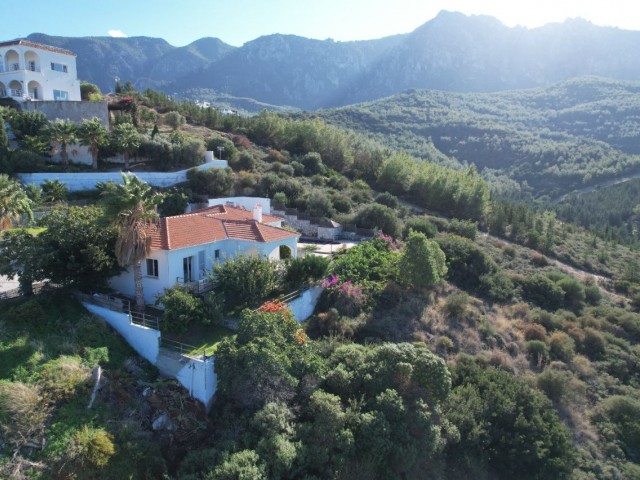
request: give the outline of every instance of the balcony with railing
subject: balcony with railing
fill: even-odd
[[[197,295],[205,293],[213,289],[213,282],[209,278],[205,278],[197,281],[187,281],[182,277],[177,277],[176,283],[182,287]]]
[[[7,97],[7,93],[5,89],[0,89],[0,98],[3,97]]]
[[[10,96],[15,97],[22,97],[23,95],[23,90],[21,89],[13,89],[13,88],[9,90],[10,94]]]

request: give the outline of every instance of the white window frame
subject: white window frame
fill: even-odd
[[[63,73],[68,73],[68,68],[66,64],[63,64],[55,62],[51,62],[51,70]]]
[[[69,92],[67,91],[60,90],[54,89],[53,92],[54,100],[57,101],[68,101],[69,99]]]
[[[149,277],[155,278],[159,278],[159,274],[158,261],[157,259],[146,259],[146,276]]]

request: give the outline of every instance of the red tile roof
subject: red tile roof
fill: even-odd
[[[215,206],[208,207],[191,212],[197,214],[207,214],[221,219],[246,220],[253,219],[253,213],[243,208],[235,207],[228,205],[213,205]],[[262,216],[262,223],[269,223],[282,221],[282,218],[264,214]]]
[[[162,218],[152,227],[149,233],[152,237],[152,250],[172,250],[202,244],[211,243],[218,240],[229,239],[245,240],[259,242],[270,242],[300,235],[299,234],[258,222],[252,218],[252,213],[240,208],[221,205],[211,207],[195,211],[188,214]],[[268,215],[263,215],[263,222],[273,222],[282,219]]]
[[[23,39],[17,39],[15,40],[0,42],[0,47],[19,45],[36,48],[53,52],[67,55],[76,56],[76,54],[69,50],[53,46],[38,43]]]

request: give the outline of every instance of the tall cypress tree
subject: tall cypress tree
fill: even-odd
[[[8,136],[6,131],[4,118],[0,115],[0,150],[3,150],[8,149]]]

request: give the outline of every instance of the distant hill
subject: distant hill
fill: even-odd
[[[497,191],[530,190],[535,195],[547,194],[552,196],[640,170],[640,83],[622,82],[593,77],[569,80],[547,88],[495,93],[457,93],[429,90],[413,90],[379,100],[315,113],[330,123],[363,133],[391,147],[408,151],[417,156],[443,162],[442,158],[434,157],[433,152],[438,150],[448,157],[450,165],[475,164]]]
[[[122,38],[100,37],[69,38],[32,34],[29,39],[68,48],[78,54],[79,75],[83,79],[97,84],[106,92],[112,88],[115,75],[123,81],[130,80],[138,88],[152,87],[179,94],[188,90],[207,89],[213,94],[253,99],[265,104],[311,109],[342,106],[395,94],[408,89],[433,89],[463,92],[485,92],[546,86],[577,76],[594,75],[621,80],[640,80],[640,32],[595,26],[580,19],[529,30],[521,27],[510,28],[491,17],[442,12],[438,16],[410,33],[373,40],[349,42],[323,41],[278,34],[261,37],[236,48],[212,38],[200,39],[185,47],[173,47],[162,39],[141,37]]]
[[[104,37],[62,37],[35,33],[28,36],[29,40],[68,49],[76,53],[79,78],[98,85],[105,92],[113,91],[116,76],[120,78],[122,83],[130,80],[138,90],[149,87],[159,89],[180,77],[193,74],[200,71],[213,62],[218,61],[235,48],[215,38],[202,38],[184,47],[174,47],[161,38],[139,37],[120,38]]]

